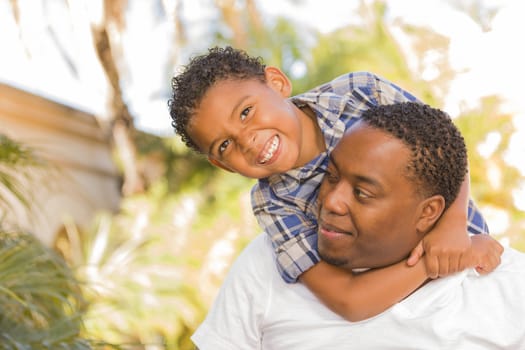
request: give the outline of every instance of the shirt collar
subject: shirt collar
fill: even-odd
[[[300,108],[306,106],[310,107],[316,114],[318,124],[322,130],[325,140],[327,150],[319,155],[308,163],[301,167],[289,170],[286,173],[273,175],[268,178],[269,183],[281,183],[291,185],[291,181],[299,183],[301,180],[309,178],[315,173],[326,170],[328,159],[328,155],[333,149],[342,136],[345,130],[345,125],[341,120],[341,116],[348,101],[348,97],[339,95],[329,92],[310,91],[290,98],[290,101]]]

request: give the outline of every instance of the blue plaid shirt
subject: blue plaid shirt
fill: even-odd
[[[390,104],[408,101],[418,101],[415,97],[387,80],[367,72],[356,72],[343,75],[329,82],[290,99],[298,106],[309,106],[316,114],[318,123],[324,135],[327,150],[304,166],[287,172],[260,179],[253,188],[251,193],[253,210],[259,224],[271,238],[275,251],[278,270],[285,281],[290,283],[297,282],[297,277],[321,260],[317,251],[317,198],[319,187],[328,163],[328,156],[347,129],[359,119],[363,111],[372,106]],[[472,201],[469,202],[469,233],[488,233],[487,225]]]

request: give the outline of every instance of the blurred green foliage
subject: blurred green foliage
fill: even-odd
[[[0,307],[2,311],[0,315],[0,349],[30,350],[47,349],[64,349],[81,350],[90,348],[88,341],[80,337],[83,311],[86,305],[80,290],[80,286],[70,269],[58,255],[46,247],[32,235],[27,233],[0,231]]]
[[[139,154],[139,162],[147,187],[145,193],[124,198],[117,214],[100,213],[90,228],[80,228],[73,222],[66,223],[55,244],[82,284],[82,290],[88,305],[84,319],[83,335],[88,339],[103,339],[107,344],[96,347],[124,349],[194,349],[189,338],[204,317],[230,264],[242,249],[259,231],[251,210],[249,192],[254,181],[213,167],[202,156],[187,150],[176,136],[165,138],[139,133],[135,140]],[[422,64],[409,68],[404,51],[399,47],[385,22],[386,2],[364,2],[356,15],[363,19],[359,25],[350,25],[331,33],[321,34],[309,29],[297,27],[287,19],[279,17],[263,22],[251,8],[248,15],[242,17],[245,32],[237,35],[228,25],[218,26],[213,34],[214,44],[229,44],[241,41],[242,36],[249,38],[242,47],[252,54],[261,56],[267,64],[279,66],[292,78],[295,95],[346,72],[366,70],[382,75],[431,105],[440,107],[447,89],[447,83],[454,75],[445,58],[437,62],[440,74],[432,80],[422,80]],[[507,238],[512,246],[525,251],[525,214],[515,207],[510,191],[523,180],[523,176],[503,161],[513,129],[512,117],[501,112],[501,101],[494,97],[486,97],[478,108],[464,111],[455,121],[463,133],[469,149],[472,196],[483,211],[484,207],[497,208],[509,216],[510,224],[497,238]],[[426,29],[405,26],[404,31],[416,41],[418,50],[415,59],[419,64],[429,50],[444,53],[448,48],[448,40]],[[489,156],[480,154],[478,146],[493,132],[499,133],[499,144]],[[304,64],[306,75],[294,75],[294,65]],[[30,271],[20,271],[21,275],[33,276]]]
[[[2,218],[0,231],[0,348],[21,350],[40,349],[69,349],[78,350],[89,349],[89,342],[80,336],[83,313],[86,307],[79,283],[65,261],[31,234],[21,230],[16,223],[31,217],[31,212],[34,206],[31,187],[37,185],[38,174],[52,174],[53,168],[40,158],[33,149],[23,145],[0,133],[0,211]]]

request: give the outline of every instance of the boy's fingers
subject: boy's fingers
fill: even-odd
[[[454,255],[449,258],[449,269],[448,273],[451,274],[455,273],[460,271],[460,257],[456,255]]]
[[[417,246],[413,249],[407,261],[408,266],[412,266],[416,264],[420,259],[423,256],[424,252],[423,248],[422,241],[420,241]]]
[[[476,266],[476,271],[481,274],[487,274],[491,272],[498,267],[501,262],[501,256],[496,254],[496,255],[492,254],[490,255],[489,255],[485,262],[486,263],[481,263]]]
[[[439,271],[438,276],[440,277],[447,276],[450,272],[449,273],[450,267],[450,262],[448,258],[443,258],[445,259],[438,259],[438,269]]]
[[[499,255],[491,255],[490,264],[488,270],[488,272],[493,271],[496,267],[500,265],[501,261],[501,256]]]
[[[439,261],[437,257],[435,256],[430,257],[432,256],[427,255],[425,261],[426,266],[427,270],[427,274],[429,278],[434,279],[438,277],[439,277]]]
[[[486,274],[490,271],[488,271],[482,266],[476,266],[475,270],[480,274]]]

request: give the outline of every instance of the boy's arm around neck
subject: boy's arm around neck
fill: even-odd
[[[373,269],[359,273],[350,272],[322,261],[311,268],[300,276],[300,281],[306,285],[327,307],[347,320],[353,322],[361,321],[381,313],[409,295],[427,280],[427,274],[422,260],[410,267],[404,261],[379,269]]]
[[[443,277],[475,266],[479,272],[489,272],[496,268],[499,264],[502,251],[498,242],[490,236],[483,234],[488,237],[477,237],[477,234],[470,237],[467,229],[468,225],[468,212],[470,185],[468,172],[460,189],[458,196],[438,221],[433,229],[425,236],[416,249],[414,249],[408,260],[409,265],[413,264],[424,255],[426,269],[430,278]],[[486,242],[485,243],[473,245],[474,241]],[[477,256],[477,262],[473,262],[472,256]]]
[[[451,205],[444,212],[431,231],[425,235],[420,246],[423,250],[418,253],[413,252],[409,260],[409,264],[413,263],[415,256],[425,254],[424,258],[427,270],[430,278],[442,277],[460,271],[466,267],[460,268],[462,255],[469,250],[471,243],[467,230],[468,214],[468,203],[470,184],[468,173],[463,182],[458,195]]]

